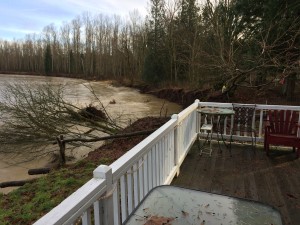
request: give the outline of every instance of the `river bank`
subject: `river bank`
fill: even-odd
[[[220,90],[214,90],[213,87],[200,89],[199,88],[193,89],[176,86],[171,86],[168,84],[158,86],[145,83],[146,82],[129,80],[123,79],[125,80],[109,80],[113,86],[119,87],[122,86],[137,89],[143,94],[149,94],[169,101],[180,105],[184,108],[192,104],[197,99],[208,102],[234,102],[254,104],[295,105],[300,105],[300,97],[296,97],[300,95],[300,87],[296,85],[295,96],[294,100],[287,100],[282,94],[282,85],[275,83],[265,87],[261,88],[237,87],[234,95],[230,96]],[[99,79],[99,77],[93,76],[86,77],[82,74],[60,74],[55,73],[47,75],[50,76],[80,79],[84,79],[88,81],[107,81],[107,78]],[[0,74],[16,74],[25,75],[44,76],[46,75],[41,73],[17,72],[0,71]]]
[[[150,85],[144,84],[136,84],[132,85],[124,83],[123,85],[139,89],[143,93],[153,95],[159,98],[165,99],[171,102],[174,102],[180,105],[184,108],[192,104],[197,98],[201,101],[210,102],[238,103],[257,104],[282,105],[300,105],[300,88],[298,85],[295,91],[295,96],[293,100],[287,100],[282,94],[282,85],[275,84],[263,89],[259,89],[244,87],[237,87],[237,88],[233,96],[229,96],[228,94],[224,94],[220,89],[216,91],[211,88],[201,89],[187,89],[179,87],[168,87],[156,88]]]

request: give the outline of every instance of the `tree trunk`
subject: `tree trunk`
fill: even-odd
[[[66,163],[65,152],[65,142],[63,136],[64,135],[59,135],[61,136],[57,137],[57,142],[59,146],[60,158],[60,165],[64,165]]]
[[[287,78],[286,76],[285,82],[283,88],[283,94],[286,98],[286,99],[290,101],[294,99],[295,86],[296,80],[296,75],[295,73],[291,75],[290,74]]]

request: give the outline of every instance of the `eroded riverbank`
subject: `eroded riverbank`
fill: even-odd
[[[56,85],[64,84],[65,86],[66,95],[67,99],[78,105],[83,107],[88,105],[95,100],[86,86],[91,86],[111,116],[117,119],[119,123],[125,127],[126,126],[139,118],[148,116],[169,115],[179,112],[181,108],[178,104],[163,100],[148,94],[142,94],[136,89],[120,86],[115,86],[108,82],[96,81],[90,82],[85,80],[56,77],[6,75],[0,75],[0,87],[4,87],[6,82],[28,82],[33,84],[47,82]],[[32,178],[27,175],[27,169],[42,167],[49,162],[49,158],[39,158],[33,161],[26,163],[19,163],[27,159],[15,161],[15,159],[4,155],[2,152],[0,163],[0,182]],[[82,147],[84,148],[77,149],[69,153],[69,156],[78,159],[84,158],[93,148]],[[3,192],[7,192],[12,189],[6,188],[0,190]],[[93,147],[98,147],[102,143],[96,143]]]

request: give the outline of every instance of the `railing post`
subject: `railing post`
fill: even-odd
[[[112,195],[113,189],[113,185],[112,168],[108,166],[104,165],[99,165],[93,172],[93,177],[96,179],[105,179],[106,181],[106,196],[103,197],[103,224],[114,224],[113,204],[113,199]]]
[[[177,120],[177,121],[174,131],[174,162],[176,169],[176,176],[178,176],[180,171],[179,162],[179,142],[178,138],[179,140],[178,123],[178,114],[173,114],[171,118]]]
[[[198,134],[200,130],[200,122],[199,113],[197,113],[198,107],[199,109],[200,101],[201,100],[197,99],[195,100],[195,104],[197,104],[197,107],[195,111],[195,121],[196,119],[195,123],[196,125],[196,129],[195,131],[197,135],[197,139],[198,138]]]

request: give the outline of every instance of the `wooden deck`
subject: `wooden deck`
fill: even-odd
[[[218,154],[218,148],[216,144],[213,145],[214,150],[211,157],[207,155],[200,156],[198,149],[195,143],[183,164],[180,171],[180,175],[171,183],[173,185],[215,193],[259,201],[273,206],[281,212],[284,224],[289,225],[295,225],[300,224],[300,159],[295,159],[295,154],[291,151],[271,151],[271,156],[267,157],[260,146],[256,147],[255,155],[250,145],[234,145],[232,151],[232,157],[230,157],[228,150],[224,149],[222,154]]]

